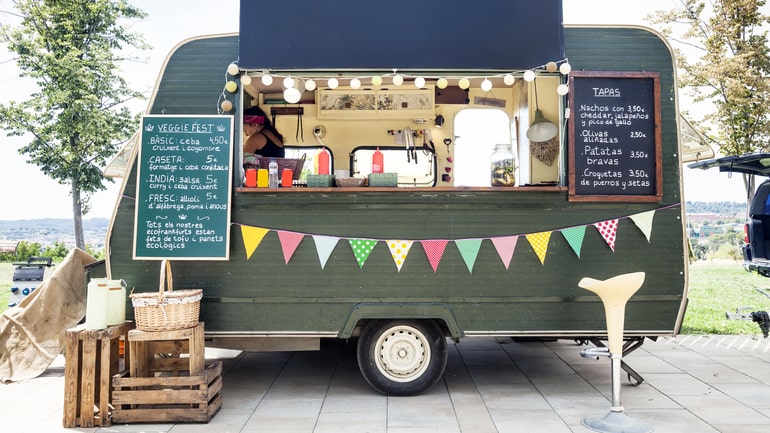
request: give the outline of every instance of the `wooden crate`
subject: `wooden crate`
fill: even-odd
[[[113,422],[128,423],[155,422],[208,422],[221,408],[222,400],[221,387],[222,362],[207,364],[201,375],[191,376],[130,377],[125,373],[113,377],[113,391],[112,400],[114,408],[112,417]]]
[[[109,406],[112,392],[111,377],[127,369],[128,353],[121,355],[120,350],[121,339],[125,343],[128,333],[133,327],[133,322],[125,322],[124,324],[111,326],[101,330],[88,330],[82,325],[65,331],[65,390],[63,414],[63,427],[68,428],[80,427],[84,428],[98,426],[104,427],[111,425]]]
[[[130,377],[150,377],[170,372],[177,376],[184,373],[193,376],[200,375],[204,371],[205,361],[204,322],[199,322],[195,327],[178,330],[166,331],[144,331],[136,329],[131,330],[128,335],[128,340],[130,348]]]

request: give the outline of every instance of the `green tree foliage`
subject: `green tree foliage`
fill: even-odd
[[[660,12],[653,17],[651,22],[664,25],[663,33],[682,44],[682,49],[677,50],[678,65],[681,70],[680,85],[688,89],[697,102],[710,102],[715,108],[697,124],[712,142],[718,144],[723,155],[739,155],[750,152],[770,150],[770,107],[767,103],[770,98],[770,52],[766,28],[770,21],[769,17],[761,12],[766,0],[680,0],[680,7],[671,11]]]
[[[101,168],[117,150],[117,146],[131,135],[138,123],[124,103],[142,94],[131,90],[119,73],[120,63],[129,59],[124,57],[130,48],[146,49],[142,37],[130,32],[120,24],[126,20],[143,18],[145,13],[122,0],[19,0],[14,2],[21,22],[16,26],[4,25],[0,26],[0,39],[14,55],[22,76],[34,80],[38,88],[27,101],[0,104],[0,126],[10,135],[29,137],[29,143],[19,150],[28,157],[29,162],[36,165],[46,174],[60,183],[70,185],[76,246],[85,249],[81,215],[88,212],[88,200],[92,193],[105,189]]]

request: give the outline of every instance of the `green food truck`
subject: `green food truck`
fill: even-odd
[[[124,179],[107,238],[106,275],[124,280],[137,292],[157,291],[161,259],[171,261],[174,289],[203,289],[200,313],[209,346],[249,350],[315,350],[323,339],[356,339],[360,370],[375,390],[390,394],[415,394],[429,389],[444,374],[448,341],[481,336],[600,339],[607,335],[601,300],[576,284],[584,277],[603,279],[628,272],[646,272],[645,283],[627,305],[624,337],[631,344],[678,333],[687,302],[687,262],[681,169],[686,156],[684,123],[679,117],[675,68],[671,48],[659,34],[641,27],[563,26],[561,0],[526,2],[394,1],[374,13],[353,1],[306,1],[240,4],[241,33],[195,37],[180,43],[167,57],[136,138],[109,169]],[[282,134],[285,156],[269,158],[244,153],[244,114],[256,107],[266,113],[256,123],[271,123]],[[260,187],[269,174],[272,161],[284,186]]]

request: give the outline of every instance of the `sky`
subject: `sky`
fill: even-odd
[[[143,91],[149,97],[164,61],[173,47],[188,38],[199,35],[238,32],[239,0],[134,0],[129,2],[148,13],[147,19],[130,23],[131,29],[142,34],[153,49],[139,53],[147,61],[124,66],[124,74],[132,88]],[[0,220],[12,220],[42,218],[72,218],[72,208],[68,186],[59,184],[41,172],[38,167],[27,163],[24,156],[17,151],[25,143],[21,137],[7,137],[3,131],[0,135]],[[619,1],[615,0],[564,0],[564,24],[627,24],[646,25],[645,16],[657,10],[668,10],[675,6],[676,0]],[[745,201],[745,190],[740,176],[728,176],[713,169],[708,171],[694,170],[684,167],[685,185],[685,201]],[[18,76],[12,54],[2,47],[0,51],[0,100],[4,102],[11,100],[24,101],[32,90],[29,83]],[[120,179],[110,185],[107,190],[96,194],[91,200],[92,209],[84,218],[102,217],[107,218],[111,216],[118,197]],[[13,11],[12,0],[0,0],[0,23],[15,23],[15,18],[6,12]],[[146,108],[146,101],[136,106],[136,112]]]

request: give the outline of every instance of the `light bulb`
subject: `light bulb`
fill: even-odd
[[[361,84],[361,82],[358,78],[354,78],[350,80],[350,86],[352,89],[356,89],[360,88]]]
[[[273,77],[271,75],[267,74],[266,74],[261,77],[261,81],[263,85],[267,86],[271,85],[273,81]]]
[[[224,100],[220,105],[221,109],[225,112],[228,112],[232,110],[233,109],[233,105],[231,101],[227,100]]]
[[[242,75],[240,79],[243,86],[248,86],[251,84],[252,80],[251,76],[247,75]]]
[[[458,83],[458,86],[462,89],[467,89],[470,87],[470,83],[468,79],[466,78],[461,78]]]
[[[393,78],[393,84],[397,86],[398,86],[402,85],[404,80],[403,77],[403,76],[396,74]]]
[[[525,81],[530,82],[534,80],[535,78],[535,72],[531,70],[527,70],[524,74],[524,76],[523,76]]]
[[[310,79],[306,81],[304,86],[306,91],[314,91],[316,88],[316,84],[314,80]]]
[[[485,78],[482,82],[480,86],[483,91],[487,92],[491,90],[492,88],[492,82],[487,78]]]
[[[571,71],[571,65],[567,62],[565,62],[561,64],[559,68],[560,73],[564,75],[568,75]]]
[[[239,68],[237,64],[235,63],[231,63],[227,68],[227,72],[231,75],[237,75],[239,71]]]
[[[289,103],[298,103],[301,98],[301,92],[298,88],[290,87],[292,88],[288,88],[283,92],[284,100]]]
[[[293,88],[295,85],[295,81],[294,79],[290,77],[286,77],[283,81],[283,87],[288,89],[289,88]]]
[[[424,87],[426,83],[426,81],[424,77],[417,77],[414,82],[414,84],[417,88],[421,88],[420,89]]]
[[[557,65],[555,62],[551,61],[546,64],[546,70],[549,72],[555,72],[557,69]]]
[[[378,76],[373,76],[372,79],[372,85],[376,86],[380,86],[382,83],[382,77]]]
[[[231,80],[226,83],[225,88],[228,92],[233,93],[237,91],[237,84],[236,82]]]
[[[564,84],[561,84],[557,86],[557,93],[562,96],[566,95],[569,91],[569,89],[568,85]]]
[[[447,79],[442,77],[438,79],[436,84],[439,89],[443,89],[447,87],[448,83],[448,81]]]
[[[503,79],[504,83],[505,84],[509,86],[513,85],[515,81],[515,77],[511,74],[506,74]]]
[[[337,79],[335,78],[330,78],[327,83],[328,87],[332,89],[336,89],[338,87],[339,83]]]

